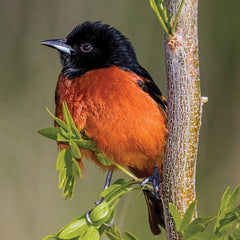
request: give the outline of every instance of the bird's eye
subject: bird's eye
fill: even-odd
[[[91,44],[85,43],[86,44],[82,44],[80,48],[82,52],[90,52],[93,48]]]

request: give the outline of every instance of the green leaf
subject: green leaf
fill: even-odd
[[[98,231],[99,229],[99,234],[102,235],[106,229],[107,228],[108,228],[110,227],[105,224],[112,224],[112,222],[115,216],[116,211],[115,211],[114,207],[110,207],[109,209],[109,213],[107,217],[106,216],[106,220],[102,223],[106,223],[104,224],[103,224],[99,227]]]
[[[182,218],[177,208],[173,203],[169,203],[169,209],[170,213],[173,218],[177,232],[179,232],[182,221]]]
[[[59,186],[58,186],[60,190],[64,185],[65,180],[66,182],[66,176],[67,170],[68,169],[64,168],[60,170],[59,175]]]
[[[97,156],[99,160],[103,165],[108,166],[112,165],[112,162],[105,157],[102,153],[97,153]]]
[[[169,38],[170,36],[171,27],[170,29],[167,28],[167,24],[166,19],[168,19],[167,14],[164,10],[163,1],[155,0],[150,0],[150,4],[152,8],[157,16],[164,30],[168,36]]]
[[[214,230],[216,234],[219,232],[220,226],[219,222],[223,217],[224,219],[225,213],[225,209],[228,202],[230,198],[231,192],[230,187],[228,187],[224,193],[222,198],[221,201],[221,202],[218,214],[217,220],[215,226],[215,230]]]
[[[82,177],[81,176],[81,174],[80,169],[76,160],[73,155],[72,151],[67,149],[63,149],[58,155],[57,163],[56,165],[56,169],[60,171],[59,176],[59,188],[62,188],[62,196],[66,198],[70,198],[72,197],[76,181],[76,176]]]
[[[73,133],[73,135],[74,135],[79,138],[81,139],[81,136],[74,122],[68,109],[67,104],[66,102],[63,102],[63,109],[64,117],[65,115],[67,117],[69,125]],[[64,118],[66,119],[65,117]]]
[[[39,134],[50,139],[52,139],[56,141],[57,139],[57,134],[60,133],[60,128],[58,127],[51,127],[49,128],[41,129],[37,131]]]
[[[47,236],[42,239],[43,240],[58,240],[58,236],[57,238],[55,234],[51,234]]]
[[[115,224],[112,225],[114,226],[106,228],[105,233],[107,237],[111,240],[122,240],[121,235]]]
[[[185,213],[181,223],[180,230],[180,231],[184,231],[183,232],[188,228],[191,221],[195,212],[197,201],[193,201],[195,202],[192,202],[186,211],[186,213]]]
[[[232,208],[233,210],[235,206],[239,195],[240,186],[237,186],[231,195],[231,196],[227,205],[226,211],[228,211],[228,212],[232,210]]]
[[[88,228],[86,234],[84,236],[79,238],[79,240],[98,240],[100,239],[100,235],[97,228],[94,226],[88,226]]]
[[[73,154],[76,159],[81,159],[81,153],[76,143],[72,140],[70,140],[69,144]]]
[[[75,142],[79,147],[90,150],[97,151],[97,148],[96,148],[94,143],[90,140],[82,140],[74,139]]]
[[[62,197],[67,197],[68,196],[70,192],[70,188],[72,181],[72,177],[71,176],[69,177],[67,176],[64,182],[64,184],[62,190]]]
[[[70,239],[78,236],[82,236],[87,232],[88,226],[87,222],[85,218],[81,218],[81,219],[76,220],[70,224],[66,226],[66,227],[59,235],[60,238],[63,239]]]
[[[131,191],[132,189],[133,188],[129,187],[137,182],[131,181],[123,185],[118,187],[119,188],[113,189],[112,190],[108,195],[107,194],[104,200],[105,201],[110,203],[111,202],[117,199],[118,198],[122,197],[120,196],[122,195],[128,191]]]
[[[76,175],[76,176],[81,177],[81,171],[78,163],[77,160],[73,159],[73,165],[72,163],[73,170]]]
[[[87,135],[84,129],[81,129],[80,134],[85,140],[91,140]]]
[[[240,205],[237,206],[237,207],[230,212],[227,213],[224,218],[219,221],[220,226],[225,227],[225,225],[228,225],[229,223],[233,223],[233,221],[237,220],[237,219],[240,214]]]
[[[69,198],[71,199],[73,194],[73,190],[75,186],[75,176],[74,176],[70,175],[72,176],[67,177],[64,183],[62,191],[62,197]]]
[[[213,235],[207,232],[199,232],[193,236],[189,236],[188,238],[183,237],[184,240],[218,240],[216,239],[220,240],[220,239]]]
[[[63,137],[69,141],[70,140],[69,133],[66,131],[61,127],[60,128],[60,135],[62,135],[62,137]]]
[[[68,137],[65,136],[60,133],[58,133],[57,136],[57,141],[59,142],[68,143],[70,141]]]
[[[92,222],[98,225],[99,225],[105,222],[107,215],[108,217],[109,211],[109,207],[108,202],[107,204],[104,200],[103,202],[96,206],[91,212],[89,216]]]
[[[126,240],[139,240],[136,236],[129,232],[125,232]]]
[[[109,209],[108,214],[104,217],[102,218],[98,221],[93,224],[96,226],[106,226],[105,224],[109,225],[110,224],[111,226],[114,216],[115,218],[115,211],[113,207],[109,207]],[[99,232],[100,233],[101,233],[100,229]]]
[[[62,168],[66,168],[67,170],[66,174],[67,176],[68,177],[72,175],[72,164],[73,160],[75,160],[71,151],[67,149],[63,149],[59,154],[58,157],[56,167],[57,170],[61,170]]]
[[[235,228],[233,231],[233,237],[237,239],[240,239],[240,228]]]
[[[113,206],[109,207],[109,214],[108,214],[104,223],[108,224],[109,225],[110,224],[111,226],[113,219],[114,221],[114,219],[116,212]]]
[[[157,14],[159,10],[158,10],[155,0],[150,0],[150,4],[155,13]]]
[[[237,218],[236,214],[238,211],[238,209],[233,209],[236,203],[239,192],[239,186],[237,186],[235,190],[234,190],[232,194],[231,193],[230,187],[228,187],[224,193],[221,201],[220,208],[214,230],[215,234],[219,237],[224,236],[231,230],[233,225],[233,221]]]
[[[114,184],[125,185],[127,182],[125,179],[121,178],[119,179],[118,179],[114,182],[112,183]]]
[[[111,192],[115,192],[119,190],[119,188],[123,185],[119,184],[113,184],[111,185],[102,192],[101,192],[100,196],[105,198],[107,195],[113,193]]]
[[[183,239],[190,239],[196,235],[200,232],[203,232],[207,227],[209,223],[213,221],[216,217],[217,216],[211,216],[213,217],[199,218],[195,219],[189,226],[183,234]]]
[[[60,151],[57,158],[56,166],[56,170],[59,171],[66,166],[65,162],[65,158],[66,152],[68,150],[64,149]]]
[[[64,162],[65,160],[65,166],[67,169],[67,177],[70,177],[72,174],[72,163],[74,159],[74,157],[71,151],[67,149],[65,149]]]
[[[203,231],[207,228],[208,224],[212,222],[216,217],[217,216],[212,216],[208,217],[202,217],[198,218],[191,222],[191,223],[188,229],[191,230],[191,228],[195,226],[199,226],[201,229],[201,231]]]
[[[70,137],[71,140],[72,132],[70,124],[70,120],[71,116],[67,108],[66,103],[66,102],[61,103],[63,104],[63,113],[64,119],[66,123],[67,127]]]
[[[58,125],[64,129],[66,131],[68,131],[68,129],[66,125],[62,120],[58,118],[53,114],[52,114],[48,108],[46,107],[47,112],[48,112]]]

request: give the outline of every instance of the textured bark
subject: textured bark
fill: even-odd
[[[185,0],[184,4],[177,23],[173,39],[169,40],[165,34],[165,49],[166,71],[168,83],[168,121],[169,137],[167,143],[164,166],[163,167],[163,196],[165,220],[167,239],[182,239],[176,233],[173,222],[168,211],[168,203],[171,202],[175,204],[180,212],[183,214],[191,203],[196,199],[195,185],[196,165],[198,142],[202,108],[200,90],[199,62],[198,57],[198,29],[197,25],[198,11],[198,0]],[[167,3],[168,14],[172,14],[174,19],[180,6],[181,0],[168,0]]]

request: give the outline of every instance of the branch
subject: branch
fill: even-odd
[[[166,4],[168,16],[172,16],[174,33],[173,34],[174,38],[169,39],[165,33],[165,48],[166,70],[168,85],[168,124],[169,136],[167,142],[165,158],[163,169],[163,196],[165,220],[167,239],[181,239],[176,230],[168,208],[169,201],[175,204],[182,215],[184,214],[189,206],[196,198],[195,185],[196,165],[199,133],[201,122],[202,107],[200,89],[199,63],[198,56],[198,36],[197,29],[198,0],[185,0],[185,2],[178,0],[168,0]],[[173,21],[178,17],[178,21]],[[181,12],[178,10],[182,8]]]

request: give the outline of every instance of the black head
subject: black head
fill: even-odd
[[[112,66],[113,65],[138,73],[145,71],[138,63],[133,47],[126,37],[121,34],[118,30],[105,24],[101,24],[100,22],[85,22],[78,26],[64,39],[54,39],[41,42],[43,44],[55,48],[60,52],[60,56],[63,67],[62,72],[70,78],[77,77],[90,70]],[[148,73],[145,77],[149,77]]]

